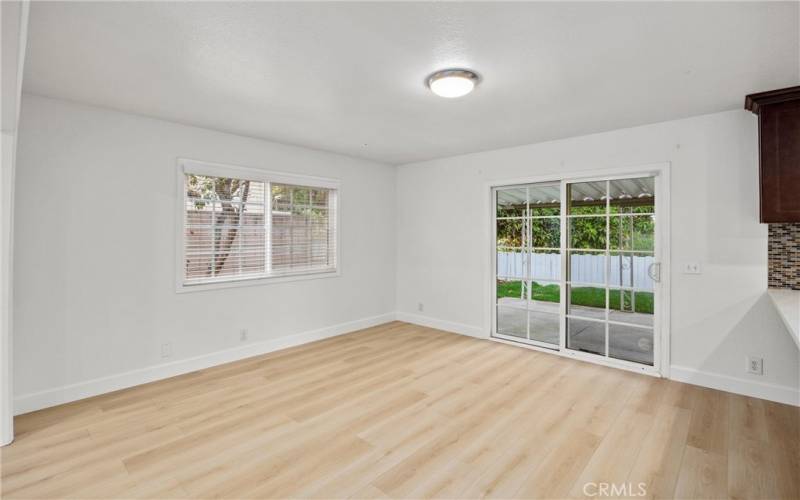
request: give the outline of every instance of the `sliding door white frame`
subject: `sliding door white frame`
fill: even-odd
[[[490,256],[486,273],[485,304],[489,305],[488,324],[484,324],[487,337],[498,342],[509,342],[515,345],[594,363],[656,376],[669,377],[670,354],[670,192],[669,162],[600,170],[594,170],[491,181],[487,183],[486,212],[489,216],[487,227],[487,245]],[[568,183],[655,176],[655,198],[656,208],[655,261],[660,263],[660,281],[654,284],[656,311],[653,328],[654,338],[654,357],[652,366],[571,350],[565,346],[566,317],[565,282],[567,259],[562,252],[560,290],[562,299],[560,303],[560,342],[557,349],[546,344],[534,343],[523,344],[511,337],[496,334],[496,327],[496,217],[495,192],[498,187],[549,182],[561,182],[561,192],[562,208],[567,195],[566,191]],[[567,217],[562,212],[561,223],[561,248],[563,252],[567,245]]]

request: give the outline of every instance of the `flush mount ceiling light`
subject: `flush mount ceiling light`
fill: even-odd
[[[471,92],[479,82],[479,77],[475,72],[464,69],[446,69],[434,73],[429,76],[427,80],[427,84],[431,91],[440,97],[451,98],[461,97]]]

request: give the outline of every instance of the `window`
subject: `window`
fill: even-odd
[[[218,286],[304,276],[337,275],[337,204],[338,182],[333,180],[204,163],[191,160],[180,160],[178,172],[181,229],[179,236],[179,257],[178,290],[201,289]]]

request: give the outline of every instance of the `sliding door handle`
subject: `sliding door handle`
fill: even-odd
[[[647,272],[650,278],[655,282],[661,282],[661,262],[655,262],[648,265]]]

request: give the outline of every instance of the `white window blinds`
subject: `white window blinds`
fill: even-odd
[[[332,199],[336,194],[334,190],[282,184],[271,184],[271,220],[270,243],[272,269],[275,274],[310,269],[326,269],[335,267],[335,218],[332,213]]]
[[[182,233],[183,263],[182,285],[188,287],[193,285],[306,274],[335,272],[337,267],[337,233],[336,222],[337,190],[333,188],[282,182],[272,182],[263,176],[242,174],[226,176],[206,175],[186,169],[182,172],[183,190],[183,229]],[[277,178],[285,181],[289,176],[280,173]]]

